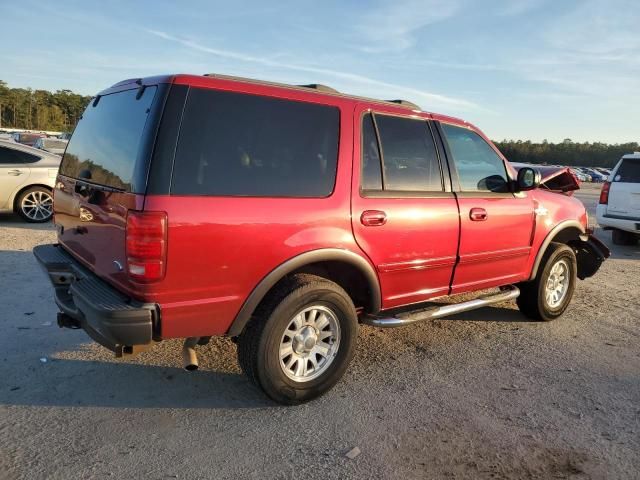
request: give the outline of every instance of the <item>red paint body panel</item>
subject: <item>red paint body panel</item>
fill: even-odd
[[[340,109],[339,155],[335,188],[330,197],[313,199],[150,195],[103,193],[89,200],[76,193],[76,181],[60,175],[55,195],[55,220],[64,229],[58,240],[100,277],[128,295],[161,306],[161,338],[210,336],[225,334],[250,293],[273,269],[301,253],[324,248],[342,248],[362,256],[376,269],[380,283],[383,309],[398,307],[449,294],[509,284],[528,278],[542,242],[553,227],[563,220],[579,220],[586,229],[585,207],[573,198],[539,190],[506,197],[469,198],[450,192],[428,198],[367,198],[360,194],[360,117],[366,110],[437,120],[472,128],[486,139],[480,130],[461,120],[373,101],[283,86],[224,78],[178,75],[174,77],[158,77],[160,81],[206,88],[214,88],[332,105]],[[126,214],[129,209],[167,212],[168,222],[166,275],[161,282],[146,284],[133,283],[113,261],[124,263]],[[363,225],[361,219],[363,211],[385,212],[386,221]],[[468,215],[473,207],[487,210],[487,220],[473,222]],[[543,216],[534,214],[536,209],[548,212]],[[108,92],[124,87],[113,86]],[[515,171],[507,164],[511,176]]]

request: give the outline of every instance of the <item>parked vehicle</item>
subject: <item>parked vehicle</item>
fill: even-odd
[[[613,243],[619,245],[635,245],[640,237],[640,152],[623,156],[614,168],[608,182],[603,184],[597,209],[597,223],[606,230],[611,230]]]
[[[588,180],[587,175],[586,175],[581,171],[577,169],[573,168],[570,168],[571,171],[576,177],[580,182],[585,182],[589,181],[590,179]]]
[[[13,137],[15,141],[24,145],[30,146],[34,146],[35,142],[40,138],[46,138],[45,134],[36,133],[18,132],[14,132]]]
[[[57,155],[61,155],[65,153],[64,152],[69,141],[55,138],[40,138],[35,141],[34,147]]]
[[[45,222],[51,219],[53,202],[52,193],[61,157],[56,155],[11,141],[0,140],[0,211],[17,213],[25,220],[29,222]]]
[[[601,183],[606,181],[608,176],[600,172],[593,168],[586,168],[587,171],[592,178],[593,183],[594,182]]]
[[[123,81],[97,95],[84,112],[65,153],[55,191],[55,215],[59,244],[38,246],[33,250],[54,286],[60,326],[84,329],[92,338],[121,356],[134,354],[166,338],[184,338],[185,368],[197,368],[196,348],[214,335],[226,335],[238,341],[239,363],[246,374],[274,400],[292,405],[317,397],[332,387],[343,375],[355,351],[358,321],[379,327],[397,327],[516,298],[522,313],[535,320],[555,320],[567,309],[578,279],[593,276],[609,253],[606,247],[589,233],[584,205],[574,198],[537,188],[541,174],[528,166],[516,172],[478,128],[457,118],[424,112],[407,101],[380,101],[348,96],[319,85],[294,86],[221,76],[176,75]],[[429,307],[427,302],[450,295],[495,288],[473,300],[451,305]]]

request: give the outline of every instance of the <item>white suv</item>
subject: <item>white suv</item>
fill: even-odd
[[[600,226],[607,230],[612,230],[612,240],[615,245],[634,245],[640,238],[640,151],[633,154],[624,155],[613,170],[607,182],[603,184],[597,209],[597,219]]]

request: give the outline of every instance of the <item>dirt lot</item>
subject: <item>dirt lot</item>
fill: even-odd
[[[107,351],[91,343],[83,332],[58,329],[55,323],[55,307],[48,282],[31,255],[33,245],[54,241],[52,226],[32,227],[4,214],[0,220],[0,478],[155,478],[534,478],[636,478],[640,477],[640,247],[618,247],[597,276],[579,284],[571,307],[564,317],[553,323],[528,323],[511,303],[401,329],[383,331],[361,326],[357,355],[346,376],[332,392],[317,401],[295,408],[276,407],[253,388],[239,372],[233,342],[219,338],[201,349],[201,371],[189,374],[180,368],[180,342],[169,341],[130,361],[115,360]],[[588,187],[579,194],[593,213],[598,190]],[[356,446],[363,452],[352,460],[344,455]],[[599,231],[597,235],[610,245],[610,233]]]

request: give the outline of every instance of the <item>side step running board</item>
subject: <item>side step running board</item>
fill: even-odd
[[[403,313],[393,317],[367,316],[363,319],[363,323],[376,327],[387,328],[391,328],[403,326],[431,319],[436,319],[450,315],[476,309],[490,305],[516,299],[520,293],[519,288],[512,286],[503,287],[499,293],[484,295],[469,301],[421,310]]]

